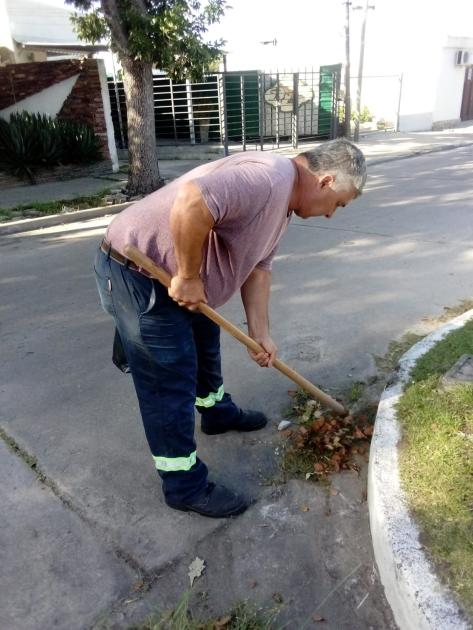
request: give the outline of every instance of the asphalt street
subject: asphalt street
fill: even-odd
[[[197,555],[206,561],[206,571],[192,588],[205,612],[220,614],[238,599],[247,598],[264,606],[274,606],[274,593],[282,595],[282,619],[291,628],[303,628],[314,612],[322,613],[330,630],[395,628],[373,562],[363,475],[343,474],[332,479],[339,492],[333,496],[313,484],[296,480],[279,487],[270,484],[278,475],[278,423],[285,415],[291,383],[278,373],[256,367],[232,338],[222,337],[225,385],[239,405],[265,410],[272,420],[263,431],[251,436],[204,436],[197,429],[198,449],[215,477],[259,499],[245,515],[229,522],[207,520],[199,516],[173,512],[165,507],[146,444],[130,379],[111,364],[112,324],[99,307],[92,271],[92,258],[108,219],[94,220],[1,237],[0,320],[0,418],[5,438],[22,450],[15,455],[3,447],[0,461],[2,502],[9,510],[0,533],[0,626],[13,630],[97,627],[105,618],[117,629],[143,616],[157,606],[172,606],[189,587],[188,566]],[[423,330],[448,307],[473,296],[473,150],[472,146],[371,167],[364,195],[331,219],[293,220],[279,250],[274,266],[271,305],[272,333],[284,360],[323,388],[338,392],[355,380],[369,380],[377,373],[373,356],[385,354],[389,343],[409,330]],[[237,296],[220,311],[237,325],[243,325],[244,314]],[[43,476],[39,482],[31,468],[32,456]]]

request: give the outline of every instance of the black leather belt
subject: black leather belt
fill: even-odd
[[[112,248],[111,244],[104,238],[101,243],[100,246],[101,251],[107,255],[113,260],[122,265],[139,272],[149,277],[150,277],[146,270],[138,266],[132,261],[121,254],[116,250]]]

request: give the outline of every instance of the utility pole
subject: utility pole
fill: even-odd
[[[355,122],[354,140],[356,143],[359,139],[360,116],[361,112],[361,98],[363,74],[365,40],[367,16],[369,8],[374,10],[375,6],[369,4],[369,0],[366,0],[362,25],[361,34],[359,65],[358,73],[357,96],[357,114]]]
[[[346,10],[345,33],[345,53],[346,57],[345,62],[345,137],[350,140],[351,136],[351,107],[350,84],[350,7],[352,3],[348,0],[344,2]]]

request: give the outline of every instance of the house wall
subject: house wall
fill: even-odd
[[[443,48],[440,64],[440,69],[437,87],[437,91],[434,104],[433,119],[434,126],[441,126],[441,123],[446,122],[454,123],[460,121],[460,116],[465,75],[465,66],[455,66],[455,53],[459,50],[469,50],[473,60],[473,38],[449,38],[448,45]]]
[[[98,64],[96,60],[86,60],[77,62],[81,71],[72,90],[65,100],[58,114],[58,118],[64,120],[77,121],[90,125],[100,139],[105,156],[110,159],[110,152],[109,147],[104,105]],[[50,61],[40,66],[49,65]],[[69,60],[71,64],[76,60]],[[59,64],[68,62],[54,62]]]
[[[40,50],[31,50],[24,48],[20,45],[14,41],[14,53],[15,63],[21,63],[42,62],[47,60],[47,52]]]
[[[12,51],[13,51],[13,43],[10,30],[10,25],[6,3],[6,0],[0,0],[0,47],[5,47]]]
[[[91,59],[83,59],[9,65],[0,69],[0,116],[8,118],[13,111],[28,111],[32,113],[44,113],[61,119],[82,122],[90,125],[101,140],[104,157],[112,160],[114,170],[118,170],[118,162],[114,138],[111,130],[113,126],[111,118],[108,91],[104,90],[105,72],[103,62]]]
[[[437,91],[442,50],[436,41],[432,40],[423,45],[419,45],[415,53],[411,55],[411,60],[403,76],[399,123],[400,132],[423,131],[432,130],[434,105]]]
[[[12,64],[0,69],[0,111],[19,103],[28,97],[35,96],[43,90],[59,83],[81,73],[81,65],[79,61],[64,61],[60,62]]]
[[[460,114],[462,98],[465,70],[465,66],[454,66],[455,49],[451,48],[444,48],[442,56],[436,95],[433,112],[433,122],[460,120]]]
[[[64,102],[71,92],[80,74],[77,74],[72,77],[64,80],[50,87],[45,88],[37,93],[20,100],[12,105],[0,110],[1,116],[8,120],[11,114],[26,111],[34,113],[44,114],[53,118],[56,118]]]
[[[403,78],[400,113],[399,130],[403,132],[420,131],[427,131],[437,128],[454,125],[460,121],[460,116],[465,70],[464,66],[455,66],[454,57],[457,50],[470,50],[473,57],[473,38],[463,37],[446,37],[438,33],[435,38],[417,44],[416,49],[409,54],[409,63],[406,63]]]

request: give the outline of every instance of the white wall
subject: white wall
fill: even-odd
[[[426,39],[412,40],[409,44],[409,54],[406,60],[405,70],[403,76],[399,123],[400,132],[421,131],[427,131],[432,129],[434,103],[436,98],[442,52],[442,41],[441,37]]]
[[[431,73],[425,74],[422,69],[413,69],[403,74],[401,101],[399,117],[399,131],[403,132],[420,131],[428,131],[432,129],[433,115],[432,115],[436,89],[436,83]]]
[[[433,113],[433,122],[450,121],[455,120],[459,121],[460,117],[464,83],[466,70],[465,66],[455,66],[455,55],[458,50],[466,50],[470,51],[470,55],[473,63],[473,38],[467,38],[449,37],[447,45],[443,49],[440,64],[440,69],[436,96]]]
[[[433,111],[433,122],[453,120],[460,120],[460,114],[465,73],[465,66],[454,66],[455,49],[451,48],[443,48],[440,64],[440,69],[437,87],[437,91]]]
[[[9,49],[13,51],[14,46],[11,35],[10,28],[10,24],[7,7],[6,0],[0,0],[0,45]]]
[[[12,113],[27,111],[31,113],[36,113],[45,114],[54,118],[56,117],[70,93],[80,74],[77,75],[60,82],[18,102],[0,111],[1,118],[9,119]]]

